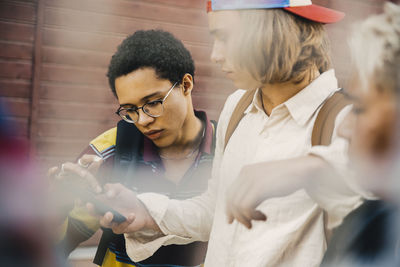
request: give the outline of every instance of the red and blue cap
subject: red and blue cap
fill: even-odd
[[[208,0],[207,7],[207,12],[223,10],[262,9],[282,8],[285,10],[294,14],[312,21],[328,24],[337,22],[344,18],[345,14],[342,12],[331,9],[317,5],[313,4],[311,0]]]

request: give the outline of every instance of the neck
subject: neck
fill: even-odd
[[[169,158],[174,158],[178,159],[182,157],[183,158],[189,154],[194,150],[196,150],[200,144],[203,131],[203,124],[200,119],[196,117],[193,110],[188,114],[187,121],[186,119],[184,123],[177,141],[173,145],[159,149],[159,152],[162,157]]]
[[[283,83],[269,84],[264,85],[261,89],[261,94],[264,111],[265,111],[267,115],[270,115],[273,109],[277,106],[285,102],[310,84],[313,80],[319,76],[319,72],[317,72],[312,74],[305,78],[302,82],[298,83],[291,82],[291,81]]]

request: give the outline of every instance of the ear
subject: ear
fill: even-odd
[[[184,95],[190,95],[193,88],[193,78],[191,74],[187,73],[186,73],[183,78],[183,82],[182,80],[183,86],[183,91]]]

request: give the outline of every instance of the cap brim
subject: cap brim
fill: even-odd
[[[345,13],[313,4],[307,6],[285,7],[284,9],[290,12],[299,16],[307,19],[313,21],[326,24],[333,23],[337,22],[343,19],[345,15]]]

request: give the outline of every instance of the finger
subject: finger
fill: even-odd
[[[265,221],[267,220],[267,216],[263,213],[261,211],[255,210],[254,210],[251,215],[251,219],[254,220],[261,221]]]
[[[227,220],[228,224],[232,224],[234,220],[234,217],[231,211],[229,210],[227,210]]]
[[[128,232],[128,227],[134,222],[136,218],[135,214],[131,214],[126,217],[127,218],[126,221],[125,221],[121,223],[113,223],[112,230],[115,234],[123,234]]]
[[[230,201],[227,201],[226,204],[226,212],[227,220],[228,224],[234,223],[233,222],[234,219],[233,214],[231,208],[232,208],[231,205]]]
[[[233,211],[232,213],[234,218],[235,219],[240,223],[242,224],[249,229],[251,229],[252,225],[250,220],[241,214],[241,213],[234,210]]]
[[[100,167],[103,163],[104,162],[103,159],[97,156],[96,155],[93,159],[92,163],[89,165],[88,170],[92,173],[97,173]]]
[[[86,168],[92,173],[94,174],[97,173],[97,172],[99,168],[102,164],[103,163],[103,159],[100,157],[96,155],[84,154],[78,161],[78,163],[81,167]]]
[[[255,209],[257,206],[256,199],[253,197],[257,195],[257,190],[251,190],[255,188],[253,186],[252,189],[248,190],[246,194],[235,206],[236,210],[234,210],[249,221],[250,221],[250,223],[253,218],[253,216],[256,216],[256,218],[264,219],[265,218],[266,219],[265,215]]]
[[[110,199],[114,198],[115,197],[120,194],[125,187],[119,183],[113,184],[108,183],[104,185],[104,190],[106,193],[106,197]]]
[[[58,173],[59,169],[57,166],[56,166],[49,168],[49,170],[47,172],[47,177],[51,177],[50,178],[54,177],[55,174]]]
[[[99,156],[92,154],[84,154],[81,158],[80,156],[79,162],[80,160],[81,164],[89,166],[91,164],[96,161],[102,160]]]
[[[104,214],[105,215],[101,217],[99,221],[101,226],[108,228],[112,228],[112,226],[113,214],[111,212],[107,212]]]
[[[85,169],[80,167],[79,165],[72,163],[66,163],[62,165],[64,166],[64,171],[69,172],[75,173],[76,174],[82,178],[88,183],[90,188],[95,192],[97,193],[101,193],[102,191],[102,189],[97,181],[96,177],[92,175],[89,171]]]

